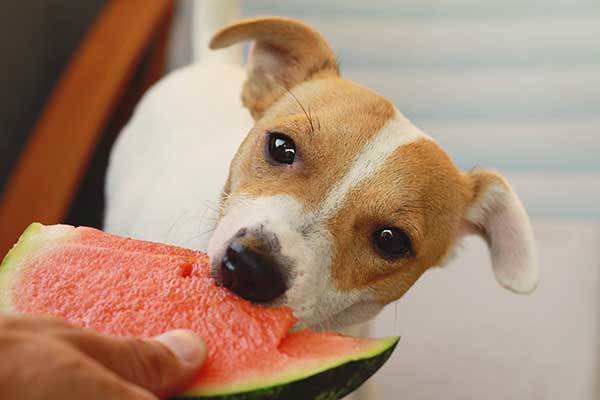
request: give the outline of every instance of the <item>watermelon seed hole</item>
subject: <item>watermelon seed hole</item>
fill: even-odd
[[[188,278],[191,276],[193,268],[193,265],[190,263],[184,263],[179,266],[179,275],[184,278]]]

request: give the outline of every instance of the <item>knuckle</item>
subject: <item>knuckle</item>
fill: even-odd
[[[44,368],[52,372],[53,375],[61,377],[70,377],[77,381],[82,377],[80,376],[93,368],[89,360],[68,346],[52,341],[45,341],[38,344],[45,347],[44,351],[37,350],[36,356],[47,359],[44,364]],[[35,355],[31,354],[28,358],[32,359]]]
[[[89,368],[89,362],[78,354],[77,353],[73,353],[62,357],[56,360],[56,364],[54,366],[57,372],[65,374],[71,374],[75,371],[81,371]]]
[[[128,345],[130,348],[131,359],[130,372],[136,381],[142,382],[145,386],[151,388],[162,387],[168,383],[168,361],[166,352],[162,352],[154,346],[141,339],[128,339]]]

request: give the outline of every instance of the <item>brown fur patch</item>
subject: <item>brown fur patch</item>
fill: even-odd
[[[454,165],[444,152],[432,141],[421,140],[400,147],[390,157],[383,168],[375,175],[355,188],[348,196],[343,206],[328,225],[335,242],[332,265],[332,276],[338,289],[344,291],[359,288],[373,288],[380,303],[386,303],[401,297],[426,269],[439,263],[454,243],[470,195],[466,178]],[[381,257],[377,252],[372,241],[372,234],[376,229],[389,226],[397,227],[405,231],[413,241],[414,257],[391,260]]]

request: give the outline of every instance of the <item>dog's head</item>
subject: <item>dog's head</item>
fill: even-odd
[[[256,122],[233,159],[223,195],[221,215],[209,246],[215,280],[247,299],[268,304],[285,304],[292,307],[303,326],[339,328],[371,318],[386,304],[402,296],[428,268],[443,265],[461,238],[471,232],[485,237],[490,249],[493,269],[500,284],[516,292],[529,292],[535,288],[538,274],[534,242],[528,218],[517,196],[503,177],[490,170],[460,171],[433,139],[414,126],[385,98],[364,87],[341,78],[333,52],[323,38],[308,26],[295,20],[268,17],[243,20],[227,26],[214,36],[210,47],[219,49],[244,40],[254,40],[248,63],[248,78],[243,87],[242,99]]]

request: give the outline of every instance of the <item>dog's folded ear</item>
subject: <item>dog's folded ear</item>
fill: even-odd
[[[522,293],[528,293],[534,290],[537,285],[539,272],[535,241],[527,214],[521,202],[507,181],[496,172],[488,170],[477,170],[468,174],[471,180],[474,195],[465,215],[467,231],[481,235],[487,242],[490,249],[493,270],[498,281],[501,285],[515,292]]]
[[[210,49],[223,48],[245,40],[255,40],[249,54],[247,69],[249,79],[245,82],[242,94],[242,100],[255,119],[259,119],[263,112],[287,90],[317,75],[333,74],[337,76],[339,72],[334,53],[320,34],[307,25],[297,20],[279,17],[257,17],[237,21],[223,28],[215,34],[210,42]]]

